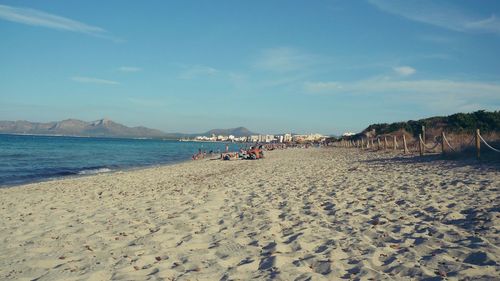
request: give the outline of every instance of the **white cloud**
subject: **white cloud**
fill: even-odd
[[[180,73],[179,78],[184,79],[193,79],[197,77],[204,76],[211,76],[215,75],[219,72],[217,69],[207,66],[199,65],[195,65],[193,66],[183,66],[184,70]]]
[[[327,81],[329,82],[306,82],[304,85],[307,92],[314,93],[341,93],[339,92],[366,94],[375,93],[422,93],[433,94],[454,93],[462,95],[469,95],[477,97],[496,97],[500,96],[500,84],[492,82],[459,81],[449,80],[395,80],[384,77],[377,77],[369,79],[347,82]]]
[[[102,79],[98,78],[88,77],[79,76],[75,76],[70,78],[72,79],[70,80],[76,81],[74,82],[87,83],[99,84],[112,85],[119,85],[120,83],[115,81]]]
[[[33,9],[12,7],[5,5],[0,5],[0,19],[24,24],[34,26],[39,26],[54,29],[75,32],[82,33],[104,38],[118,40],[110,36],[107,31],[99,27],[90,25],[74,20],[60,16]]]
[[[130,66],[121,66],[123,67],[119,67],[118,70],[122,72],[137,72],[142,71],[142,68]]]
[[[334,95],[347,94],[361,96],[376,95],[383,99],[398,100],[402,102],[413,102],[429,108],[438,109],[463,109],[470,108],[470,105],[474,105],[476,109],[493,107],[499,104],[500,90],[500,84],[496,82],[462,81],[448,80],[395,80],[385,77],[375,77],[370,79],[347,82],[330,81],[314,82],[308,82],[304,83],[304,90],[308,93]]]
[[[338,90],[342,90],[342,88],[341,83],[337,82],[305,82],[304,85],[305,90],[310,93],[311,93],[333,92]]]
[[[268,49],[261,51],[254,64],[255,67],[263,70],[275,72],[288,72],[303,69],[307,67],[312,65],[317,62],[317,57],[310,54],[305,53],[293,48],[287,47],[280,47]]]
[[[472,30],[482,31],[483,32],[500,33],[500,21],[495,15],[491,15],[490,17],[473,21],[466,22],[465,24],[465,28]]]
[[[402,66],[398,67],[394,67],[393,69],[398,75],[403,76],[409,76],[414,74],[415,72],[416,74],[416,69],[413,68],[409,66]]]
[[[393,14],[401,16],[407,19],[432,25],[451,30],[462,32],[491,33],[500,34],[500,20],[494,15],[487,15],[477,16],[458,8],[451,4],[446,4],[437,1],[423,0],[369,0],[369,2],[381,10]]]

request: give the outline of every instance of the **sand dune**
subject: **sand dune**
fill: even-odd
[[[268,152],[265,159],[257,161],[198,161],[134,171],[98,175],[40,183],[0,190],[0,280],[6,280],[265,280],[439,280],[445,277],[451,280],[485,280],[500,279],[500,174],[498,167],[472,166],[459,162],[396,157],[390,154],[337,149],[296,149]]]

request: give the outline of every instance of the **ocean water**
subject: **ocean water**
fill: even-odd
[[[225,143],[191,142],[182,142],[170,140],[128,139],[96,138],[62,137],[46,136],[0,135],[0,187],[20,184],[65,176],[93,174],[133,168],[181,162],[187,160],[200,149],[207,151],[212,150],[216,152],[225,150]],[[244,144],[229,144],[231,150],[236,150]]]

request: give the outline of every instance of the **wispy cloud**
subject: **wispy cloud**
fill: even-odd
[[[118,68],[119,71],[124,72],[138,72],[142,71],[142,68],[130,66],[122,66]]]
[[[446,4],[437,1],[423,0],[369,0],[369,3],[373,4],[382,11],[401,16],[407,19],[432,25],[451,30],[462,32],[489,33],[500,34],[500,20],[494,15],[474,15],[451,4]]]
[[[325,81],[318,81],[314,82],[305,82],[304,84],[304,88],[306,92],[311,93],[335,93],[339,92],[343,90],[343,85],[339,82],[329,81],[323,82]]]
[[[416,69],[413,68],[409,66],[401,66],[399,67],[394,67],[393,69],[398,75],[403,76],[408,76],[412,75],[416,73]]]
[[[198,77],[213,76],[220,72],[216,69],[212,67],[201,65],[196,65],[188,66],[184,65],[183,67],[183,71],[179,74],[179,78],[182,79],[193,79]]]
[[[322,82],[306,82],[305,87],[306,91],[312,93],[356,93],[360,94],[389,93],[395,92],[402,93],[425,93],[432,94],[453,93],[470,95],[477,97],[496,97],[500,96],[500,84],[493,82],[460,81],[450,80],[397,80],[385,77],[375,77],[370,79],[347,82],[332,81]]]
[[[60,30],[82,33],[98,37],[119,41],[119,39],[113,37],[105,30],[99,27],[90,25],[74,20],[60,16],[33,9],[15,7],[4,5],[0,5],[0,19],[33,26],[37,26]]]
[[[108,80],[97,78],[91,77],[75,76],[70,78],[74,81],[76,82],[83,83],[102,84],[109,85],[119,85],[120,83],[116,81]]]
[[[319,61],[318,57],[314,55],[306,53],[294,48],[286,47],[279,47],[275,48],[267,49],[261,51],[253,65],[259,69],[275,72],[287,72],[299,70],[313,65]]]
[[[498,98],[500,95],[500,84],[495,82],[464,81],[446,80],[397,80],[386,77],[374,77],[369,79],[347,82],[332,81],[310,82],[304,83],[304,90],[308,93],[333,95],[348,94],[361,96],[372,95],[376,95],[382,98],[398,99],[405,102],[415,102],[423,106],[435,109],[439,108],[446,109],[450,109],[453,107],[464,109],[469,105],[473,104],[485,108],[489,108],[500,105]]]
[[[369,79],[349,82],[328,81],[316,82],[308,82],[304,83],[304,91],[311,94],[334,95],[349,95],[353,97],[364,98],[368,96],[377,97],[388,102],[393,101],[400,105],[405,104],[427,108],[441,114],[446,112],[469,111],[481,109],[497,109],[500,104],[500,84],[495,82],[465,81],[443,80],[395,80],[385,77],[374,77]]]

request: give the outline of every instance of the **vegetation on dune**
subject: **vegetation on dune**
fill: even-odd
[[[419,120],[416,121],[412,120],[404,122],[373,124],[367,127],[363,132],[375,131],[377,135],[391,134],[398,131],[403,130],[414,136],[418,136],[421,131],[421,127],[424,126],[429,129],[439,129],[451,133],[471,133],[478,129],[485,133],[492,132],[500,132],[500,111],[492,111],[492,112],[482,110],[470,113],[458,113],[444,117],[432,117]]]

